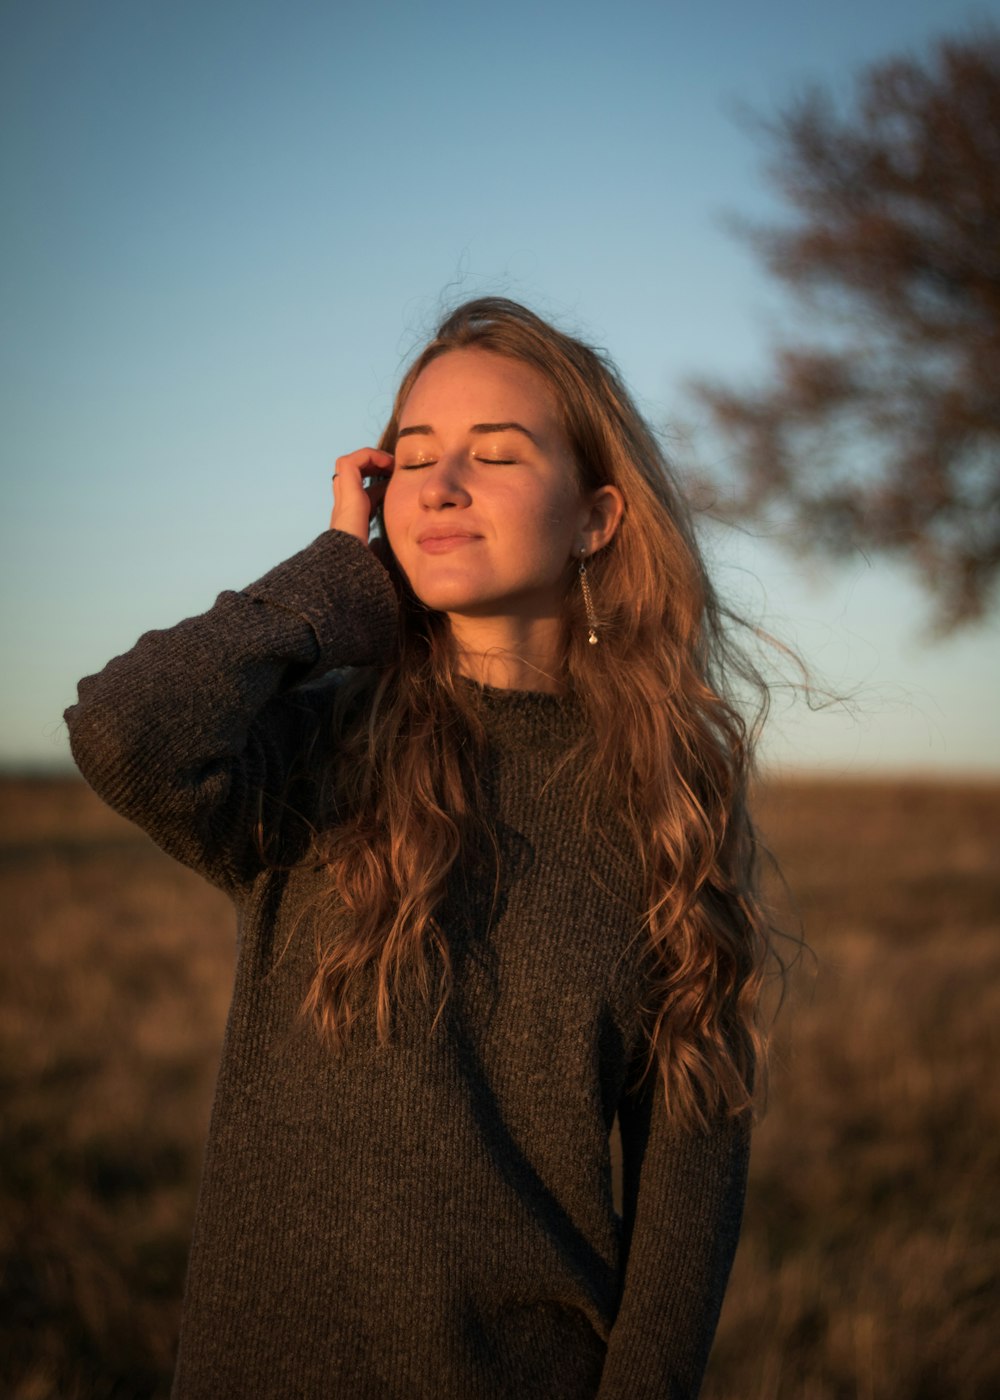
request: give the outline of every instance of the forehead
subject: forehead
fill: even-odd
[[[559,415],[554,394],[545,378],[531,366],[493,352],[471,348],[445,352],[421,371],[401,407],[399,421],[400,427],[418,423],[434,427],[488,421],[495,422],[532,419],[526,426],[543,429],[559,426]]]

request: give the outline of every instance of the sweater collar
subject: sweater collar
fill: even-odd
[[[552,750],[563,750],[579,738],[584,726],[583,706],[575,695],[554,695],[546,692],[500,688],[485,685],[465,677],[459,677],[459,682],[471,699],[490,741],[501,747]]]

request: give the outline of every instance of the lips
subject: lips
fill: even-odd
[[[455,525],[437,524],[426,528],[417,535],[417,542],[422,544],[426,540],[463,537],[472,538],[479,538],[478,534],[470,529]]]
[[[468,531],[437,529],[426,531],[418,538],[418,545],[425,552],[435,554],[443,553],[469,545],[483,538]]]

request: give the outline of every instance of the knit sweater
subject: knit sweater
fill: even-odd
[[[635,862],[580,828],[572,765],[552,775],[583,722],[573,698],[473,686],[488,739],[481,787],[500,850],[500,885],[470,851],[455,870],[439,914],[455,979],[441,1017],[414,998],[389,1044],[378,1043],[372,1012],[362,1015],[345,1050],[334,1054],[299,1013],[315,962],[315,931],[301,915],[325,875],[307,860],[262,861],[254,831],[262,798],[281,793],[293,759],[329,715],[331,670],[385,661],[395,643],[398,604],[387,572],[352,536],[331,530],[242,592],[223,592],[207,613],[141,637],[134,649],[79,685],[79,702],[65,712],[75,760],[94,789],[171,854],[228,892],[238,912],[238,957],[190,1255],[174,1393],[175,1400],[369,1400],[639,1400],[697,1395],[739,1233],[748,1158],[746,1121],[721,1119],[708,1131],[681,1132],[667,1121],[658,1074],[635,1087],[642,1056],[641,892]],[[608,1135],[617,1111],[624,1153],[624,1216],[614,1209]],[[278,829],[281,808],[264,802]]]

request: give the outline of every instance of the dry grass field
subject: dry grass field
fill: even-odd
[[[867,785],[802,782],[767,787],[760,801],[761,826],[783,866],[815,959],[802,959],[778,1029],[770,1110],[757,1132],[745,1228],[704,1393],[706,1400],[989,1400],[999,1395],[1000,1055],[1000,787],[906,782]],[[11,1400],[126,1400],[167,1395],[189,1229],[232,963],[233,924],[225,899],[165,857],[73,780],[0,781],[0,877],[3,893],[0,1054],[3,1095],[0,1340],[0,1391]]]

